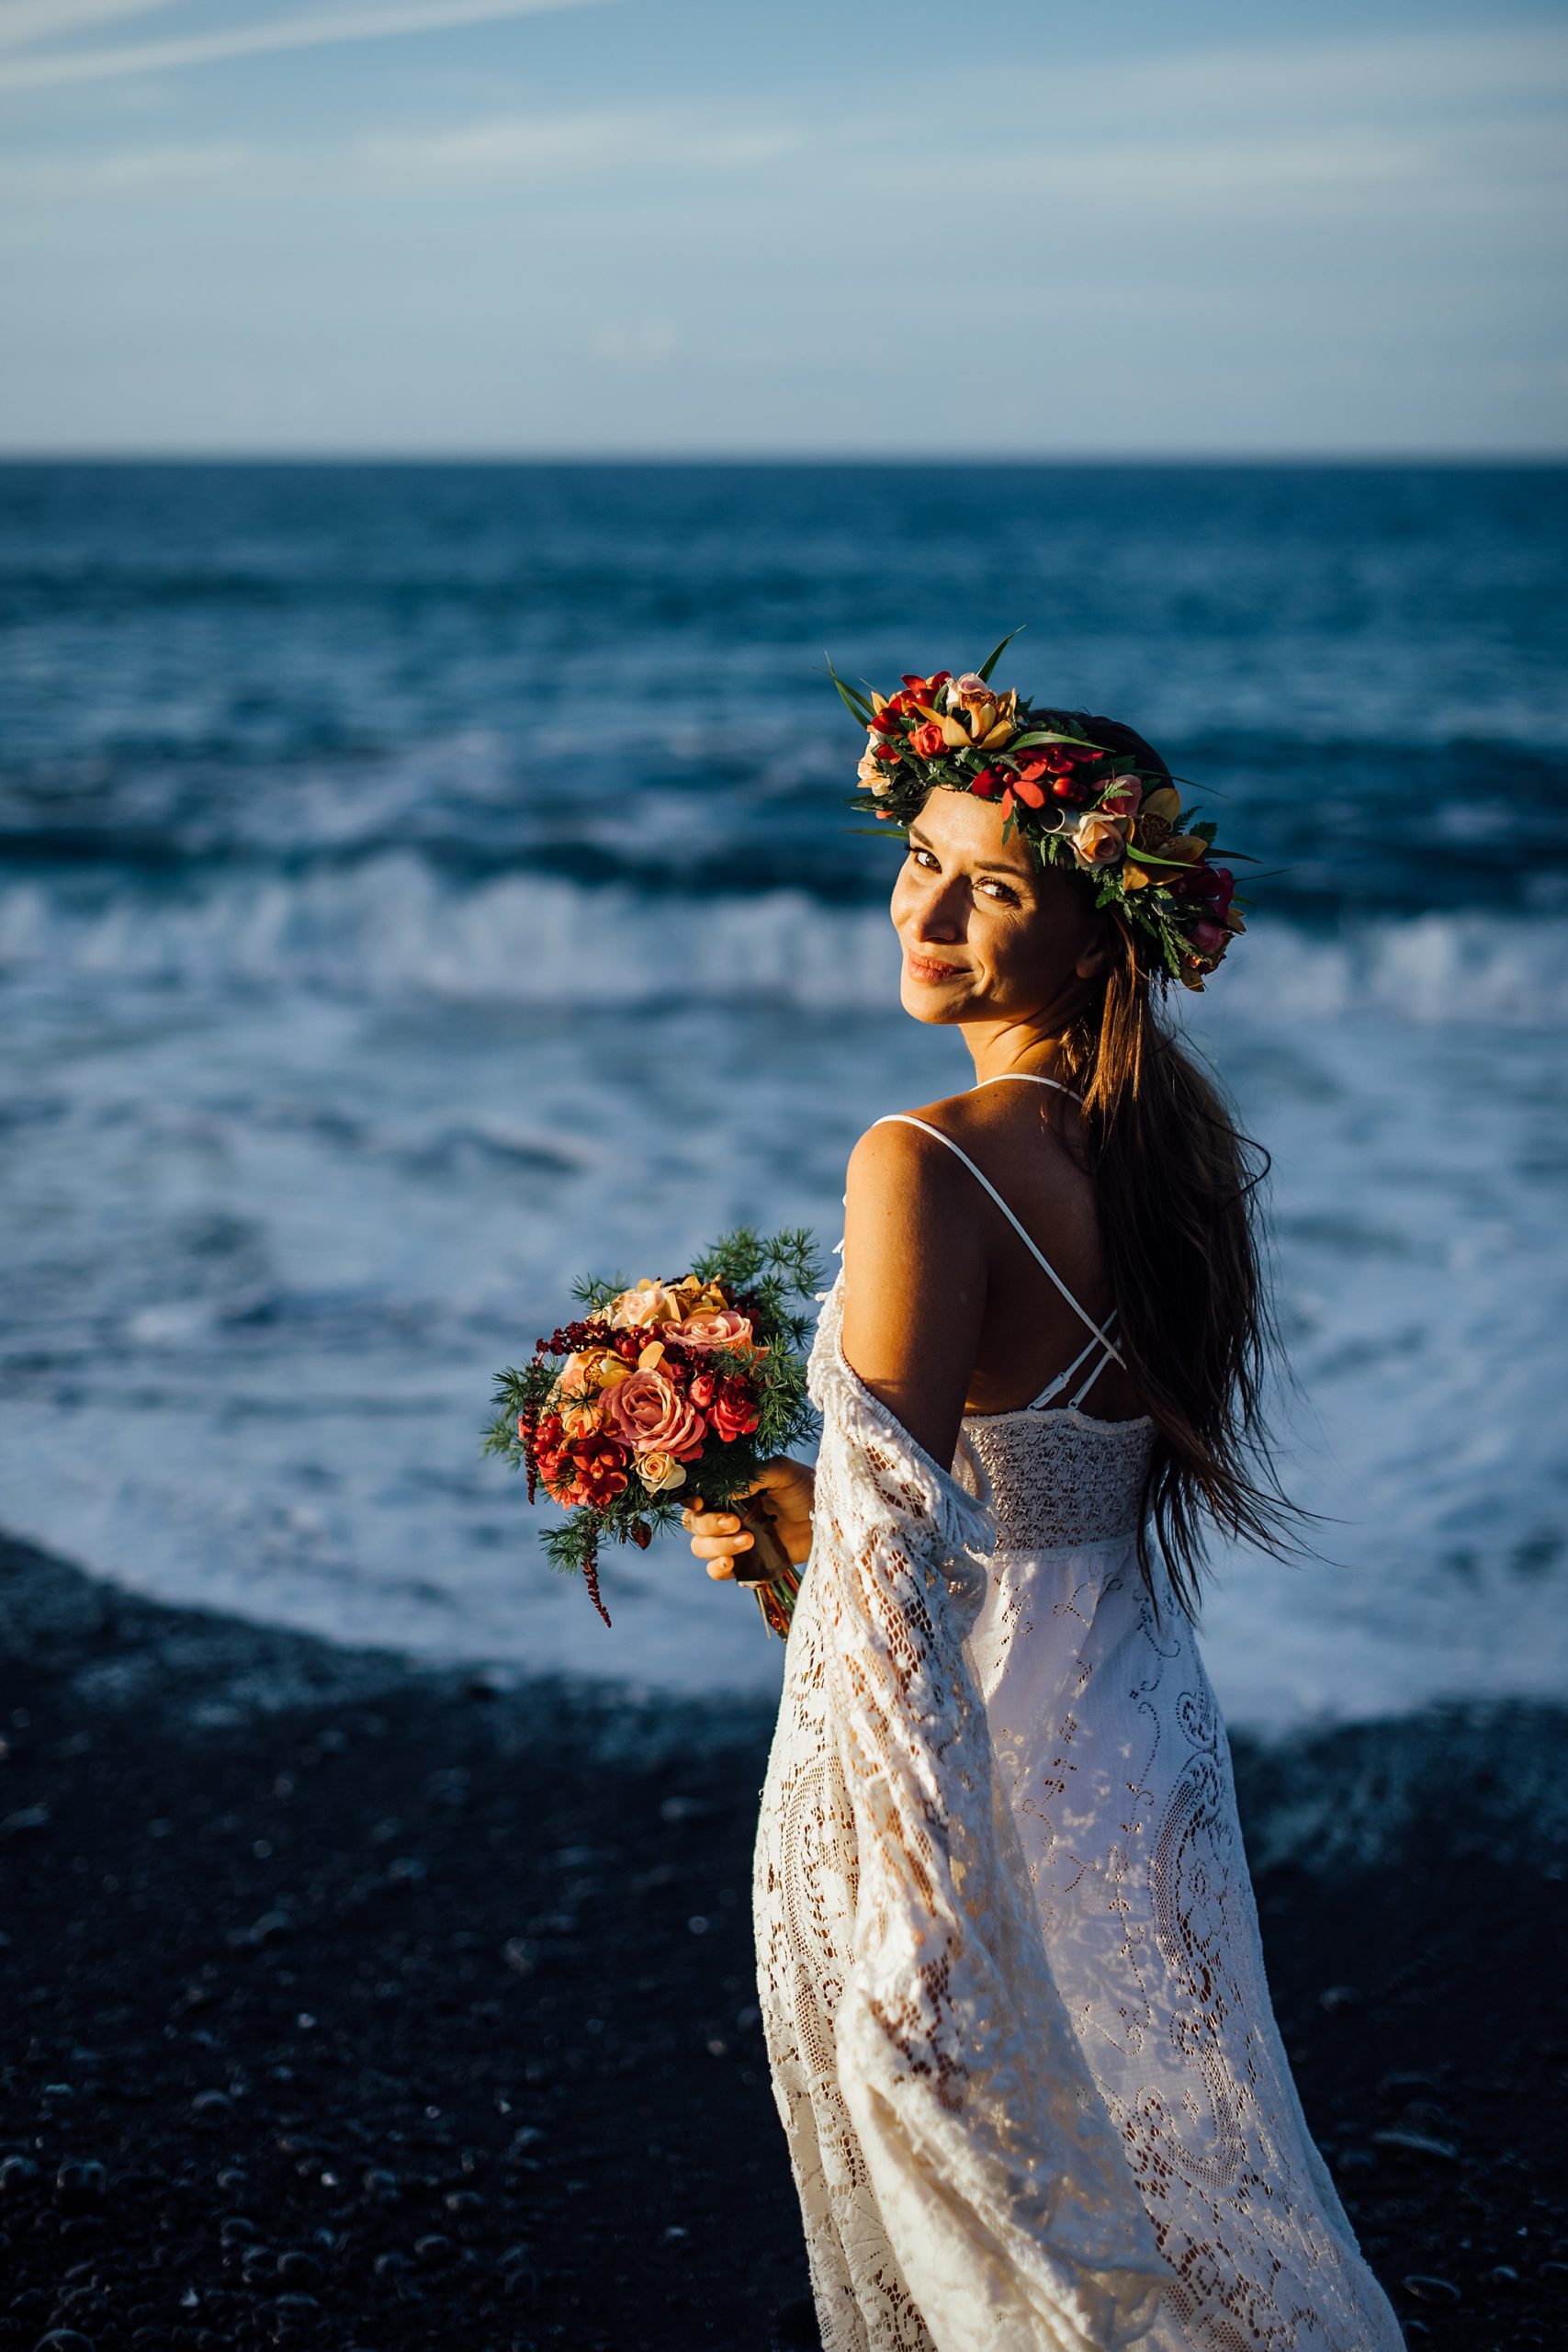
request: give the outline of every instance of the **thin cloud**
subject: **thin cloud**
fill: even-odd
[[[1174,114],[1191,123],[1216,119],[1241,131],[1261,120],[1328,113],[1337,120],[1404,116],[1450,106],[1471,107],[1483,103],[1551,101],[1568,92],[1568,34],[1556,27],[1538,27],[1476,35],[1416,34],[1272,43],[1160,53],[1084,68],[1072,77],[1072,106],[1058,119],[1061,90],[1055,78],[1025,65],[1015,78],[1015,112],[1026,99],[1043,110],[1038,120],[1053,138],[1092,114],[1110,123],[1147,117],[1168,124]]]
[[[1440,141],[1352,130],[1316,137],[1243,136],[1221,140],[1199,131],[1190,137],[1060,143],[1051,150],[999,145],[943,157],[935,171],[897,155],[872,166],[869,175],[903,192],[938,185],[994,203],[1003,193],[1063,199],[1081,218],[1089,208],[1149,218],[1149,209],[1179,203],[1225,215],[1235,204],[1319,198],[1337,212],[1355,211],[1396,186],[1432,187],[1449,175],[1450,155]]]
[[[232,28],[222,32],[107,48],[23,56],[0,64],[0,90],[179,70],[248,55],[448,29],[572,6],[597,5],[597,0],[413,0],[415,4],[345,10]]]
[[[1038,224],[1074,240],[1142,220],[1147,241],[1192,223],[1454,221],[1512,214],[1533,237],[1545,236],[1564,171],[1553,74],[1568,46],[1555,36],[1506,44],[1488,84],[1475,51],[1449,40],[1294,48],[1281,56],[1215,51],[1182,61],[1174,80],[1082,77],[1071,109],[1057,122],[1023,107],[1027,126],[964,128],[964,108],[945,146],[912,159],[897,122],[922,112],[921,83],[906,85],[900,108],[868,125],[860,113],[816,111],[808,128],[731,98],[372,127],[326,143],[215,141],[106,153],[19,157],[0,170],[4,193],[70,205],[111,197],[158,198],[205,183],[231,202],[371,192],[379,195],[637,182],[638,217],[652,204],[688,205],[694,181],[716,175],[756,175],[747,221],[777,250],[812,222],[882,234],[894,215],[974,233],[976,213],[1021,201]],[[789,190],[783,214],[767,167],[808,147],[812,169]],[[377,23],[410,24],[406,6],[378,11]],[[1335,89],[1359,93],[1356,109],[1332,101]],[[1180,103],[1152,107],[1158,87],[1174,90]]]
[[[645,182],[750,170],[795,151],[801,135],[785,124],[738,122],[728,109],[720,122],[697,107],[681,107],[610,109],[554,117],[502,117],[428,131],[400,130],[368,133],[344,143],[272,145],[231,141],[167,143],[86,156],[24,158],[0,164],[0,198],[28,204],[88,202],[104,196],[158,196],[205,183],[229,196],[266,199],[309,192],[314,198],[355,189],[456,191],[482,187],[522,188],[642,175]]]
[[[153,13],[171,5],[173,0],[0,0],[0,49],[17,48],[42,40],[51,40],[108,22]]]
[[[438,183],[531,181],[570,174],[671,169],[678,173],[740,168],[773,160],[795,148],[797,135],[784,127],[736,124],[727,109],[722,124],[696,109],[678,107],[607,110],[551,118],[501,118],[442,130],[382,133],[365,138],[350,153],[355,164],[392,176],[401,185],[413,177]]]
[[[158,196],[166,192],[251,185],[279,186],[286,167],[282,157],[254,146],[231,142],[172,143],[65,161],[23,159],[0,165],[0,199],[9,198],[14,204],[34,206],[114,197]]]

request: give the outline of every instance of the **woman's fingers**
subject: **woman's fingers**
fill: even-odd
[[[727,1558],[752,1547],[755,1539],[750,1532],[709,1536],[696,1533],[692,1538],[691,1548],[696,1556],[703,1559]]]
[[[763,1514],[771,1522],[790,1559],[797,1564],[808,1557],[811,1541],[811,1508],[815,1484],[809,1468],[784,1456],[763,1464],[745,1492],[768,1496]],[[755,1537],[737,1510],[708,1511],[700,1495],[693,1495],[682,1511],[680,1521],[691,1539],[691,1549],[715,1577],[729,1577],[739,1555],[755,1548]],[[755,1581],[760,1564],[754,1564],[750,1581]]]
[[[734,1580],[736,1555],[751,1548],[755,1540],[750,1531],[742,1530],[739,1517],[731,1512],[704,1512],[699,1496],[682,1514],[683,1525],[691,1534],[691,1552],[705,1564],[708,1576],[715,1580]]]
[[[681,1513],[682,1523],[690,1537],[690,1548],[714,1579],[757,1582],[761,1565],[750,1564],[748,1578],[739,1578],[737,1571],[740,1555],[754,1549],[757,1538],[735,1510],[706,1511],[701,1496],[694,1496]],[[750,1495],[774,1487],[797,1503],[793,1516],[804,1519],[805,1543],[798,1550],[790,1545],[790,1557],[803,1557],[809,1547],[809,1521],[800,1510],[798,1489],[804,1482],[809,1492],[809,1474],[791,1463],[766,1464],[746,1492]]]

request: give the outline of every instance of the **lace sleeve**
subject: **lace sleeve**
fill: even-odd
[[[1021,1854],[995,1777],[986,1717],[963,1644],[982,1600],[992,1532],[987,1501],[964,1493],[853,1374],[841,1352],[838,1287],[826,1305],[812,1364],[812,1393],[823,1414],[812,1566],[831,1729],[852,1808],[858,1875],[851,1962],[837,2018],[839,2076],[886,2233],[931,2337],[943,2352],[1081,2352],[1134,2342],[1152,2323],[1165,2273],[1129,2169],[1052,1981]]]

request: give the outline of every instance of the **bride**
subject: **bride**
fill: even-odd
[[[824,1430],[817,1467],[779,1460],[763,1473],[764,1505],[804,1575],[762,1807],[754,1882],[761,1996],[775,2093],[801,2199],[818,2320],[827,2352],[1000,2352],[1143,2344],[1165,2352],[1393,2352],[1402,2339],[1308,2133],[1269,2000],[1224,1733],[1194,1638],[1193,1613],[1205,1528],[1278,1546],[1286,1522],[1258,1422],[1267,1339],[1243,1146],[1218,1097],[1156,1016],[1166,976],[1200,987],[1242,925],[1208,828],[1186,816],[1163,761],[1125,727],[1029,707],[982,673],[909,679],[890,700],[841,692],[871,736],[860,779],[908,844],[892,899],[905,1010],[920,1022],[959,1024],[976,1066],[973,1090],[869,1127],[850,1159],[841,1272],[824,1306],[810,1370]],[[685,1521],[712,1576],[745,1576],[750,1532],[695,1501]]]

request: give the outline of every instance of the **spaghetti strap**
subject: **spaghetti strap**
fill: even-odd
[[[1008,1082],[1025,1082],[1045,1087],[1063,1093],[1084,1109],[1083,1098],[1072,1089],[1055,1080],[1045,1076],[1023,1072],[1005,1072],[985,1080],[977,1080],[970,1091],[978,1091],[981,1087]]]
[[[962,1161],[1004,1215],[1062,1297],[1076,1314],[1108,1356],[1125,1368],[1124,1359],[1107,1336],[1113,1316],[1101,1327],[1079,1303],[993,1183],[961,1147],[941,1129],[909,1114],[894,1114],[873,1124],[907,1124],[936,1138]]]
[[[1110,1354],[1101,1354],[1100,1362],[1095,1365],[1069,1400],[1068,1409],[1080,1410],[1084,1399],[1111,1360]]]
[[[1110,1359],[1104,1351],[1109,1346],[1108,1335],[1115,1319],[1114,1311],[1102,1328],[1096,1331],[1071,1363],[1059,1374],[1023,1409],[1035,1410],[1052,1403],[1097,1349],[1102,1350],[1100,1361],[1069,1401],[1075,1408]]]

